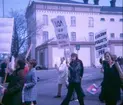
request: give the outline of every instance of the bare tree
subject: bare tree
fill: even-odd
[[[15,58],[20,54],[21,54],[27,51],[28,46],[28,42],[29,38],[33,37],[33,35],[38,35],[39,32],[43,26],[43,24],[41,24],[36,27],[35,26],[36,32],[36,33],[32,30],[28,30],[30,31],[29,33],[31,34],[27,34],[27,21],[26,21],[24,13],[22,13],[19,11],[13,11],[13,9],[10,13],[10,16],[13,17],[14,17],[14,32],[12,40],[12,44],[11,53]]]

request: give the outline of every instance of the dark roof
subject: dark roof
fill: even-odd
[[[114,7],[106,6],[102,6],[101,11],[104,12],[123,12],[123,7]]]

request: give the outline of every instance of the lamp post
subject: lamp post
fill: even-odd
[[[2,6],[3,12],[2,10],[3,14],[3,19],[4,17],[4,0],[2,0]]]

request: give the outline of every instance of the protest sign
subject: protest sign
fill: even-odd
[[[95,44],[96,56],[99,57],[103,55],[107,50],[108,49],[108,45],[107,32],[105,29],[104,31],[102,31],[99,33],[95,35]]]
[[[27,59],[31,50],[33,45],[31,44],[26,54],[25,59]]]
[[[57,42],[60,48],[63,48],[71,46],[70,45],[69,38],[67,30],[67,27],[64,16],[58,16],[58,17],[51,20],[55,29],[56,39],[57,37]]]
[[[12,37],[14,30],[13,31],[14,27],[14,19],[12,18],[0,18],[0,54],[10,54],[11,53],[11,49]]]
[[[100,88],[100,86],[95,85],[97,84],[93,84],[87,88],[87,91],[91,94],[95,95],[97,92],[98,94],[98,92]]]

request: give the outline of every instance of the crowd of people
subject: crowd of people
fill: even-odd
[[[36,105],[37,93],[37,86],[36,88],[37,81],[36,70],[35,68],[36,64],[36,60],[32,59],[34,60],[29,60],[28,62],[25,60],[21,58],[17,58],[15,61],[15,68],[16,69],[12,70],[10,64],[8,60],[3,61],[1,64],[1,72],[0,72],[2,75],[1,74],[2,80],[1,82],[4,84],[6,81],[8,84],[7,88],[3,88],[1,91],[3,95],[3,97],[1,101],[1,105]],[[11,74],[10,72],[11,70]]]
[[[3,96],[2,100],[2,104],[5,105],[35,105],[38,103],[36,102],[37,96],[37,88],[36,83],[37,85],[37,81],[36,68],[35,70],[36,64],[36,60],[29,60],[29,61],[22,59],[19,58],[15,60],[15,70],[12,70],[10,65],[10,60],[6,60],[1,64],[1,68],[0,75],[2,78],[2,83],[5,83],[5,81],[9,82],[8,87],[2,89]],[[54,98],[60,98],[61,96],[62,85],[65,85],[68,90],[67,94],[61,105],[69,105],[69,102],[74,99],[78,99],[80,105],[85,105],[84,103],[84,99],[85,95],[83,90],[81,86],[82,86],[81,81],[83,77],[84,71],[84,67],[83,62],[79,59],[77,54],[72,52],[71,56],[71,60],[69,61],[63,57],[59,60],[61,60],[60,65],[55,64],[55,67],[58,72],[58,90],[57,94]],[[99,96],[99,100],[107,105],[117,105],[118,101],[121,100],[121,88],[123,91],[123,72],[122,74],[123,66],[123,61],[121,57],[118,58],[114,55],[108,52],[107,51],[104,55],[104,60],[102,57],[99,62],[102,66],[102,68],[104,76],[103,80],[101,84],[101,92]],[[75,92],[77,95],[77,97],[75,97]],[[120,104],[123,105],[123,102]]]

